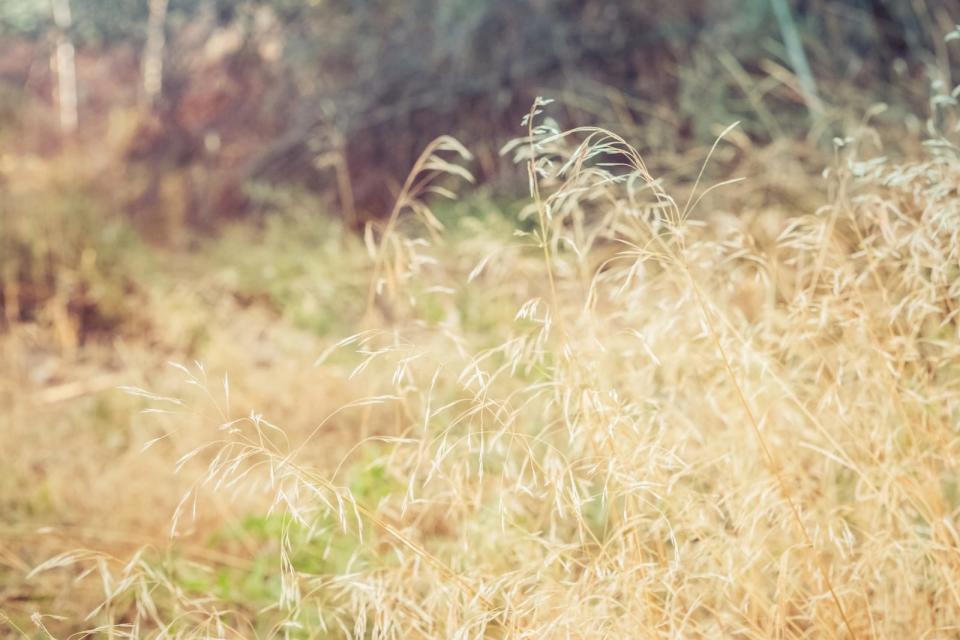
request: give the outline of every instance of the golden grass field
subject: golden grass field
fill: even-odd
[[[425,150],[389,218],[354,236],[292,196],[282,216],[236,227],[191,249],[150,248],[108,220],[20,228],[44,282],[55,282],[35,323],[13,323],[0,339],[0,626],[9,637],[120,637],[467,638],[960,638],[960,164],[955,132],[936,133],[934,143],[885,161],[865,127],[861,138],[835,141],[834,157],[792,185],[809,207],[756,195],[796,162],[787,148],[760,157],[729,128],[696,164],[737,148],[751,174],[671,184],[650,173],[643,155],[614,133],[594,128],[554,130],[537,104],[527,120],[527,135],[505,149],[530,179],[531,195],[516,214],[469,193],[469,153],[447,137]],[[113,322],[95,338],[80,340],[74,286]],[[461,195],[460,203],[437,205],[449,188]]]

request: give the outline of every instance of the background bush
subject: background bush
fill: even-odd
[[[352,218],[383,216],[416,155],[436,134],[458,135],[478,156],[474,172],[505,193],[516,194],[525,186],[509,176],[498,153],[537,94],[559,98],[564,110],[553,113],[566,124],[586,122],[614,126],[637,143],[665,157],[694,143],[711,141],[718,128],[745,118],[745,132],[757,143],[810,135],[807,107],[798,91],[769,0],[598,1],[542,0],[385,0],[296,2],[291,0],[171,0],[166,17],[163,92],[154,108],[136,110],[149,10],[146,2],[72,0],[73,22],[69,34],[77,45],[81,136],[93,141],[128,121],[105,171],[123,164],[122,208],[138,218],[175,217],[175,224],[215,225],[217,220],[252,209],[247,187],[254,182],[290,183],[340,199],[335,208]],[[951,2],[900,3],[888,0],[792,1],[791,7],[825,105],[812,135],[826,145],[844,124],[832,105],[864,107],[879,99],[894,106],[898,116],[923,110],[926,93],[916,80],[951,61],[940,39],[960,17]],[[51,105],[55,82],[46,66],[53,30],[46,4],[12,0],[0,8],[0,80],[8,110],[47,109],[47,125],[14,146],[47,151],[56,147]],[[163,237],[170,225],[159,224],[152,230]]]

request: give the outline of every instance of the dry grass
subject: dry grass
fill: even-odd
[[[675,200],[629,144],[611,132],[588,127],[560,133],[544,121],[539,101],[527,118],[528,135],[506,148],[529,171],[532,201],[514,231],[467,220],[448,238],[422,198],[449,174],[467,175],[448,155],[466,153],[448,138],[427,149],[385,226],[367,229],[369,300],[361,329],[311,353],[305,342],[288,343],[283,373],[234,374],[238,361],[175,366],[132,396],[147,400],[157,441],[144,457],[168,462],[177,450],[179,476],[141,469],[156,501],[172,510],[174,542],[126,554],[68,551],[32,569],[32,582],[47,580],[60,599],[34,608],[51,615],[67,601],[103,600],[86,620],[42,618],[16,623],[26,636],[40,630],[95,628],[114,637],[592,638],[597,637],[736,638],[940,638],[960,635],[960,493],[956,465],[960,447],[960,155],[949,138],[939,138],[926,157],[903,165],[860,159],[855,141],[837,141],[837,161],[825,175],[832,197],[814,214],[705,210],[713,189],[740,190],[740,183],[698,184]],[[204,538],[231,522],[230,513],[260,510],[264,517],[235,537]],[[120,504],[126,488],[110,484]],[[258,589],[238,588],[255,576]]]

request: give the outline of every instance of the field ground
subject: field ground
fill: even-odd
[[[828,174],[790,155],[748,159],[745,183],[680,184],[687,196],[672,198],[632,149],[605,132],[537,137],[538,193],[528,202],[501,208],[477,196],[428,210],[419,192],[401,196],[399,214],[364,237],[345,232],[310,201],[290,196],[279,213],[176,248],[150,245],[110,215],[71,208],[7,228],[8,268],[28,270],[6,280],[6,328],[0,338],[0,608],[11,637],[61,637],[91,627],[104,636],[323,637],[956,637],[960,632],[960,500],[956,462],[960,453],[960,165],[954,152],[914,151],[900,163],[862,160],[851,142],[840,143]],[[447,141],[429,166],[457,176],[458,148]],[[765,175],[774,160],[806,175]]]

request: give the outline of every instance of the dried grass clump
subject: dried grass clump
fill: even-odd
[[[367,232],[375,270],[366,327],[322,353],[317,365],[366,393],[295,439],[259,415],[229,408],[229,386],[212,388],[191,368],[180,369],[189,384],[204,389],[223,414],[217,438],[185,455],[180,464],[206,466],[195,487],[267,497],[277,522],[274,603],[260,611],[181,585],[163,565],[95,559],[106,579],[107,603],[92,618],[118,635],[413,638],[730,637],[950,637],[960,632],[960,495],[955,462],[960,454],[960,155],[946,138],[926,160],[901,165],[857,159],[854,143],[839,141],[838,163],[828,174],[834,199],[813,215],[790,219],[767,212],[727,216],[697,210],[708,189],[698,185],[680,202],[649,172],[639,152],[610,131],[590,128],[561,132],[542,122],[539,100],[527,118],[528,135],[507,148],[530,173],[532,223],[510,238],[475,233],[458,244],[429,243],[400,214],[410,208],[436,228],[413,187],[440,173],[463,173],[435,154],[461,150],[449,140],[431,149],[384,229]],[[358,442],[338,467],[316,463],[328,427],[346,414],[359,419]],[[204,502],[190,491],[174,519],[175,532]],[[483,306],[482,322],[470,322],[462,302]],[[417,314],[428,303],[442,310],[433,321]],[[62,556],[43,569],[82,559]]]

